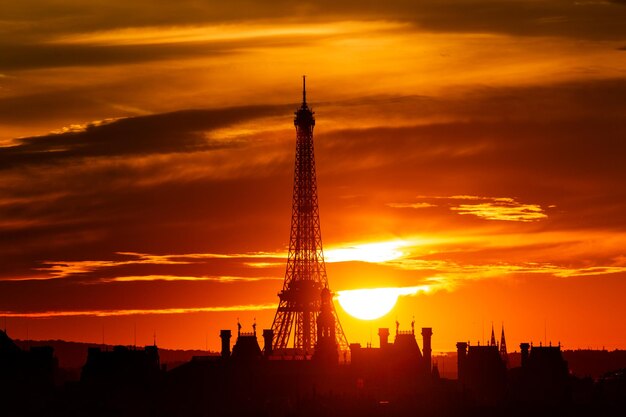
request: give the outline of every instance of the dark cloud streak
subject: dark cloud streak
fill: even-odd
[[[122,119],[103,124],[88,124],[83,131],[54,134],[44,136],[19,139],[16,146],[0,148],[0,167],[4,169],[31,164],[49,164],[73,158],[108,156],[137,155],[200,151],[235,146],[234,142],[212,141],[206,138],[203,132],[258,118],[281,114],[285,112],[285,106],[255,106],[253,107],[240,107],[212,110],[188,110],[162,114]]]
[[[622,0],[587,2],[574,2],[566,0],[529,1],[523,0],[504,1],[492,0],[429,0],[417,2],[410,0],[393,0],[382,3],[355,1],[342,2],[330,1],[302,1],[295,3],[285,0],[274,1],[270,3],[245,0],[235,0],[217,5],[213,2],[202,2],[187,0],[174,3],[167,1],[104,1],[81,4],[67,1],[53,2],[41,1],[15,2],[4,6],[3,15],[6,21],[15,23],[4,30],[28,39],[34,38],[32,27],[37,24],[39,36],[97,31],[134,27],[214,24],[231,22],[281,20],[286,21],[355,20],[401,20],[414,22],[418,27],[433,31],[505,33],[520,35],[549,35],[588,39],[623,39],[626,33],[623,23],[626,13]]]

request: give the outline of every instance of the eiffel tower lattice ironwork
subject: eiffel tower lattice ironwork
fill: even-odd
[[[321,237],[313,140],[313,129],[315,125],[314,113],[308,106],[306,100],[306,80],[303,76],[303,102],[295,114],[294,124],[296,128],[296,154],[289,250],[284,283],[282,291],[278,294],[280,299],[272,327],[274,334],[273,348],[275,353],[291,353],[305,357],[313,353],[317,336],[316,321],[320,311],[322,289],[329,288]],[[348,350],[348,343],[333,305],[332,312],[335,317],[337,342],[339,350]]]

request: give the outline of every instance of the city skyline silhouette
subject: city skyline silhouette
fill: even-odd
[[[220,351],[219,331],[241,323],[247,333],[256,319],[259,329],[272,329],[290,250],[294,163],[293,111],[301,107],[301,74],[307,74],[307,104],[316,111],[315,144],[318,212],[323,231],[325,266],[336,314],[347,343],[375,344],[378,328],[432,327],[432,352],[454,352],[457,341],[488,344],[492,322],[498,332],[504,322],[508,349],[519,350],[520,343],[561,345],[565,349],[626,349],[623,294],[626,289],[626,237],[624,226],[625,134],[626,8],[621,1],[567,3],[559,0],[495,3],[488,0],[408,3],[393,0],[380,5],[345,2],[254,3],[236,0],[224,5],[184,0],[177,4],[109,1],[91,5],[65,1],[34,0],[24,4],[7,4],[0,25],[0,214],[0,322],[13,340],[59,340],[110,345],[152,345],[154,337],[162,348]]]

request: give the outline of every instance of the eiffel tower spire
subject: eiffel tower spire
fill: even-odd
[[[307,106],[305,77],[303,77],[303,99],[300,108],[295,112],[296,146],[295,169],[289,249],[284,284],[279,296],[280,300],[272,327],[275,336],[273,348],[275,353],[290,352],[299,355],[311,355],[317,342],[317,318],[320,312],[322,290],[329,288],[324,259],[320,227],[313,140],[313,129],[315,125],[314,112]],[[340,350],[348,350],[347,340],[338,319],[334,306],[331,301],[331,312],[335,320],[335,332],[336,342]]]

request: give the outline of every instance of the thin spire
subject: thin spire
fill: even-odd
[[[505,364],[506,365],[508,366],[508,356],[506,344],[504,327],[504,323],[502,322],[501,336],[499,352],[501,357]]]
[[[303,75],[303,106],[306,106],[306,75]]]
[[[490,346],[496,346],[496,341],[494,329],[493,322],[492,323],[491,335]]]

